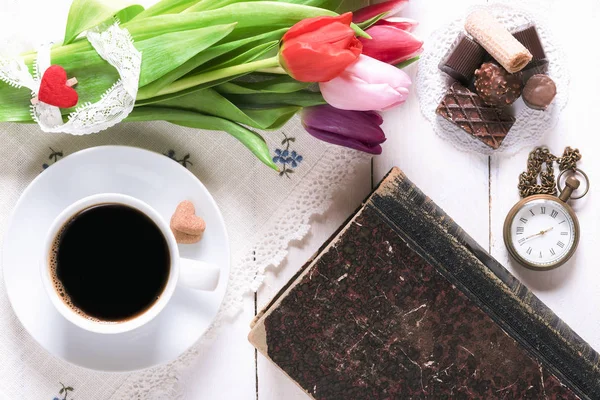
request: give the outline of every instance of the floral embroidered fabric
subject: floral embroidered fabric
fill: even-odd
[[[206,185],[221,208],[230,236],[232,252],[232,270],[227,294],[214,325],[205,336],[180,358],[168,365],[130,374],[106,374],[78,368],[52,357],[26,333],[10,308],[4,285],[0,285],[0,325],[4,328],[0,340],[0,357],[5,367],[0,374],[0,399],[4,393],[9,398],[44,399],[63,398],[64,393],[57,397],[57,381],[76,389],[67,398],[92,400],[173,399],[183,398],[186,389],[186,370],[206,349],[210,340],[227,327],[229,317],[240,310],[244,293],[260,288],[266,267],[279,265],[286,256],[289,243],[303,238],[310,230],[310,217],[328,211],[333,193],[350,179],[357,163],[368,162],[368,157],[352,150],[326,144],[315,139],[304,131],[297,118],[280,131],[265,133],[273,158],[280,168],[280,174],[268,169],[234,139],[225,133],[200,131],[176,126],[164,122],[121,124],[111,129],[110,134],[59,137],[41,132],[36,125],[5,125],[0,127],[0,171],[4,171],[0,178],[0,236],[4,231],[9,214],[21,193],[34,178],[57,162],[81,149],[100,145],[119,144],[145,148],[164,155],[186,167]],[[54,190],[69,190],[67,185]]]
[[[163,154],[186,167],[202,181],[216,199],[226,222],[232,248],[232,269],[225,301],[212,329],[184,355],[170,364],[131,374],[111,374],[92,371],[76,367],[51,356],[26,333],[11,309],[4,286],[0,283],[0,325],[3,329],[0,338],[0,398],[79,400],[177,400],[185,397],[187,370],[207,348],[210,339],[226,329],[228,317],[239,311],[242,305],[242,295],[260,287],[266,267],[279,265],[286,256],[289,243],[303,238],[310,231],[310,217],[328,211],[334,193],[353,175],[355,166],[369,160],[366,156],[351,150],[326,144],[315,139],[306,133],[297,118],[278,131],[263,133],[271,150],[271,156],[280,168],[280,174],[266,168],[242,145],[226,133],[202,131],[175,126],[164,122],[118,124],[103,134],[79,136],[46,134],[36,125],[0,124],[0,188],[0,240],[3,234],[11,211],[23,191],[32,180],[62,158],[86,148],[103,145],[126,145],[144,148]],[[64,25],[60,16],[67,15],[69,2],[49,2],[53,6],[44,7],[41,2],[37,13],[31,13],[31,3],[18,0],[0,1],[0,15],[8,24],[0,25],[0,40],[10,38],[8,43],[0,43],[1,48],[12,48],[15,55],[62,36]],[[21,29],[24,25],[40,29]],[[68,189],[57,186],[56,191]]]

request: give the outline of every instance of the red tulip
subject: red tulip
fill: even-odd
[[[292,27],[283,37],[279,56],[281,66],[296,80],[306,82],[323,82],[328,81],[338,76],[350,65],[356,61],[362,50],[362,44],[356,37],[350,25],[352,21],[352,13],[348,13],[335,17],[318,17],[305,19]]]
[[[386,17],[388,16],[392,16],[402,10],[407,4],[409,0],[390,0],[388,1],[371,5],[358,10],[354,13],[353,22],[358,23],[363,22],[379,15],[383,13],[387,13]]]
[[[422,51],[423,42],[408,32],[391,25],[376,25],[366,30],[366,31],[373,39],[360,39],[363,44],[363,54],[389,64],[397,64],[414,57]]]

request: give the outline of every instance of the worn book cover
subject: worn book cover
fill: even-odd
[[[600,399],[599,355],[523,285],[485,251],[397,169],[393,169],[373,194],[255,319],[249,340],[313,398],[327,400],[373,399]]]

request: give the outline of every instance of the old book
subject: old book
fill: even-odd
[[[485,251],[398,170],[394,169],[364,204],[257,317],[251,330],[250,341],[314,399],[471,399],[600,399],[600,379],[598,354],[525,287]]]

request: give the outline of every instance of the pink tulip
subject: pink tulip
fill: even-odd
[[[359,38],[363,45],[363,54],[389,64],[397,64],[414,57],[422,51],[423,42],[408,32],[391,25],[376,25],[366,30],[372,39]]]
[[[377,21],[376,25],[386,25],[393,26],[397,28],[408,32],[412,32],[418,24],[418,22],[412,19],[400,17],[392,17]]]
[[[388,1],[371,5],[358,10],[354,12],[353,19],[353,23],[358,23],[363,22],[379,15],[383,13],[387,13],[385,17],[390,17],[402,10],[407,4],[409,0],[390,0]]]
[[[327,82],[323,82],[319,84],[322,95],[327,102],[338,109],[364,111],[374,110],[381,111],[389,109],[405,102],[409,94],[409,88],[411,84],[411,79],[405,72],[393,66],[361,54],[355,63],[351,65],[339,76]]]

